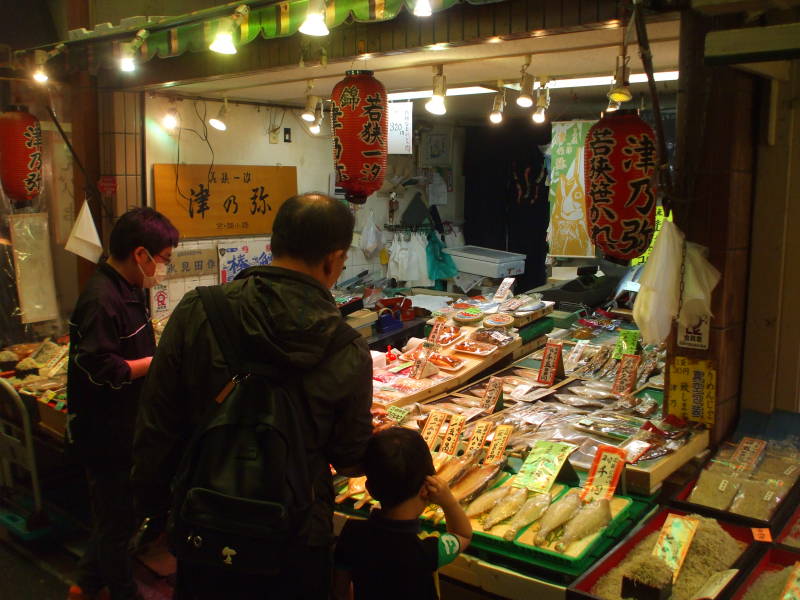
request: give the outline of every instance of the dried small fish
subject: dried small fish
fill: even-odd
[[[477,462],[478,456],[478,452],[473,452],[452,459],[444,463],[437,472],[437,475],[450,486],[456,482],[469,471],[472,465]]]
[[[335,503],[341,503],[346,499],[361,493],[365,493],[366,489],[366,476],[354,478],[348,478],[347,489],[335,497]]]
[[[488,531],[495,525],[517,513],[522,507],[527,499],[528,492],[526,488],[518,488],[514,487],[489,513],[486,517],[483,523],[484,530]]]
[[[581,507],[581,500],[577,490],[572,490],[551,505],[542,517],[540,528],[535,537],[535,544],[540,546],[545,544],[547,536],[554,530],[569,520]]]
[[[574,542],[592,534],[606,526],[612,520],[609,501],[604,498],[589,503],[580,508],[574,516],[567,523],[565,527],[564,533],[554,548],[559,552],[564,552],[569,545]]]
[[[528,498],[520,509],[511,520],[508,528],[503,536],[507,541],[512,541],[520,530],[541,517],[550,505],[551,499],[550,494],[535,493]]]
[[[490,510],[511,490],[511,486],[505,485],[488,491],[479,496],[468,505],[465,512],[468,517],[472,518],[480,515]]]
[[[476,467],[465,473],[451,489],[454,498],[459,502],[468,502],[487,487],[493,479],[499,473],[501,466],[498,462],[489,464],[483,464]]]

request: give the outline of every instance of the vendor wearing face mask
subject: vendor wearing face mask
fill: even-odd
[[[107,587],[112,600],[128,600],[138,597],[127,547],[135,526],[129,481],[132,458],[132,441],[140,390],[155,350],[155,339],[143,289],[152,287],[164,279],[173,249],[178,243],[179,233],[166,217],[150,208],[136,208],[123,215],[113,228],[110,238],[110,258],[99,266],[82,292],[70,321],[70,351],[68,373],[68,421],[67,440],[85,466],[89,484],[92,518],[92,530],[89,546],[81,561],[77,584],[70,589],[69,599],[77,600],[94,598]]]

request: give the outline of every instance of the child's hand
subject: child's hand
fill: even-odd
[[[423,489],[425,498],[431,502],[444,506],[455,503],[455,499],[447,483],[438,477],[433,476],[426,477]]]

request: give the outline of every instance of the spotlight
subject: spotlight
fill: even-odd
[[[315,118],[313,123],[309,127],[309,131],[314,135],[319,135],[321,131],[321,125],[324,115],[321,101],[317,106],[315,112]]]
[[[31,77],[38,83],[42,84],[46,83],[49,79],[45,66],[48,61],[64,51],[65,47],[65,43],[60,43],[51,50],[50,51],[40,50],[34,50],[34,59],[35,69]]]
[[[434,66],[433,89],[431,99],[424,105],[427,111],[435,115],[442,115],[446,114],[445,96],[446,96],[446,78],[443,73],[443,65]]]
[[[137,31],[136,35],[132,41],[122,43],[120,49],[120,69],[124,72],[131,72],[135,70],[136,66],[135,58],[136,54],[150,33],[145,29]]]
[[[213,117],[208,120],[209,125],[218,130],[222,131],[226,131],[227,127],[224,119],[228,111],[228,105],[227,98],[225,98],[221,107],[216,117]]]
[[[170,108],[162,119],[162,126],[166,129],[170,131],[174,131],[179,125],[179,115],[177,109],[173,107],[174,108]]]
[[[316,112],[317,106],[319,102],[319,97],[314,95],[307,95],[305,108],[301,114],[301,118],[305,121],[310,123],[315,121],[316,117]]]
[[[432,8],[430,0],[416,0],[413,11],[413,15],[420,17],[428,17],[432,15]]]
[[[620,106],[621,106],[620,102],[614,101],[615,100],[610,100],[607,107],[605,112],[613,112],[619,110]]]
[[[550,102],[549,89],[547,86],[547,79],[545,78],[540,82],[540,86],[537,92],[537,96],[536,109],[532,115],[533,122],[537,124],[541,124],[545,122],[546,118],[546,112]]]
[[[308,6],[305,19],[299,28],[300,32],[306,35],[315,36],[325,36],[330,34],[325,22],[326,10],[325,0],[308,0]]]
[[[243,4],[238,6],[230,17],[226,17],[219,22],[214,39],[208,48],[216,53],[225,54],[236,54],[237,50],[233,40],[233,36],[234,28],[239,25],[241,20],[249,14],[249,7]]]
[[[614,81],[610,90],[607,95],[609,100],[621,103],[629,101],[633,98],[629,86],[629,72],[628,65],[630,58],[624,55],[617,57],[617,63],[615,72]]]
[[[498,124],[502,122],[505,102],[504,95],[505,93],[502,84],[500,87],[503,91],[497,93],[493,101],[493,106],[489,118],[490,122],[494,124]]]
[[[526,61],[521,68],[520,93],[516,100],[517,105],[523,108],[530,108],[533,104],[533,99],[534,79],[533,75],[527,72],[527,68],[530,66],[531,56],[528,56]]]

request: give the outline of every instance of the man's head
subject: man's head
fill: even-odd
[[[300,262],[319,275],[316,277],[327,287],[333,286],[341,274],[353,236],[354,218],[349,209],[336,199],[321,193],[310,193],[290,197],[280,208],[275,218],[271,242],[272,252],[277,265],[286,260]]]
[[[113,261],[127,267],[126,271],[134,283],[142,287],[151,287],[166,275],[166,266],[170,261],[173,248],[178,245],[179,232],[164,215],[148,207],[131,209],[119,218],[110,234],[110,253]]]
[[[418,432],[401,427],[394,427],[378,433],[371,438],[367,447],[364,462],[364,468],[367,479],[367,488],[371,496],[379,500],[383,509],[389,509],[419,494],[426,477],[435,473],[430,450]]]

